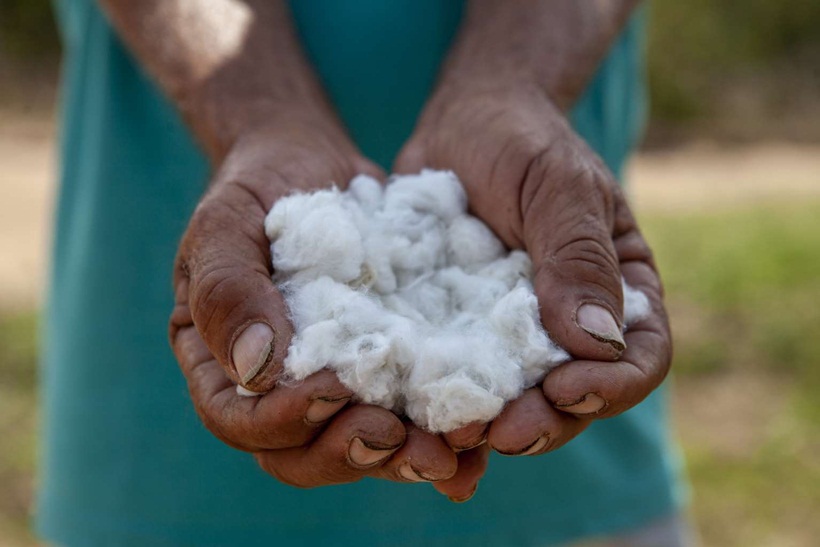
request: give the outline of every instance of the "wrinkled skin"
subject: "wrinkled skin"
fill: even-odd
[[[286,318],[284,301],[271,282],[269,247],[263,231],[264,216],[275,200],[293,189],[316,190],[315,181],[347,181],[355,172],[381,173],[342,140],[291,127],[285,140],[279,133],[259,133],[237,143],[193,218],[180,249],[176,275],[177,306],[172,319],[172,340],[202,420],[223,442],[254,453],[262,468],[285,483],[306,487],[354,481],[368,475],[406,482],[415,478],[435,481],[435,487],[455,501],[469,499],[486,467],[489,448],[507,455],[537,455],[556,449],[577,435],[594,419],[613,416],[637,404],[661,382],[670,366],[671,346],[661,287],[649,250],[610,172],[567,124],[563,115],[538,92],[500,90],[445,98],[433,103],[395,164],[398,172],[416,172],[423,166],[454,169],[465,184],[473,212],[490,225],[509,247],[526,249],[533,258],[536,288],[546,329],[575,359],[552,372],[541,387],[529,389],[490,424],[473,424],[439,437],[418,430],[382,408],[347,403],[351,394],[329,371],[322,372],[295,386],[274,386],[292,332]],[[630,284],[646,292],[652,305],[652,316],[632,326],[625,338],[626,345],[589,334],[576,324],[576,310],[582,303],[594,303],[609,311],[620,326],[622,319],[621,272]],[[276,334],[271,364],[244,386],[267,394],[256,399],[236,396],[233,382],[242,383],[231,361],[231,344],[249,323],[268,323]],[[350,456],[356,437],[369,449],[358,463]],[[308,420],[309,405],[319,399],[323,420]]]
[[[541,309],[541,321],[554,341],[571,353],[573,360],[558,367],[547,376],[541,387],[529,389],[488,426],[471,424],[473,445],[486,439],[490,447],[504,455],[539,455],[562,446],[595,420],[614,416],[636,405],[663,381],[671,362],[671,336],[662,298],[662,287],[649,249],[612,174],[568,124],[565,117],[538,88],[518,88],[448,89],[436,96],[394,166],[397,172],[415,172],[423,166],[453,169],[465,185],[472,212],[487,223],[509,247],[526,249],[533,259],[534,287]],[[651,315],[630,327],[624,339],[582,329],[577,311],[582,304],[594,304],[610,313],[620,329],[623,323],[622,273],[629,284],[643,291],[650,299]],[[452,447],[465,442],[461,432],[444,435]]]
[[[456,473],[457,457],[441,438],[405,424],[391,412],[375,406],[350,404],[351,392],[329,371],[321,372],[294,386],[274,386],[292,334],[283,298],[271,281],[269,243],[262,228],[265,215],[276,199],[295,189],[311,190],[338,180],[341,184],[362,171],[381,178],[379,169],[362,158],[340,133],[299,121],[242,137],[234,147],[193,216],[181,244],[175,270],[176,306],[171,317],[170,336],[175,353],[188,383],[192,400],[205,425],[220,439],[233,447],[254,453],[260,467],[281,481],[294,486],[309,487],[355,481],[367,475],[404,482],[417,479],[438,480],[449,478]],[[267,323],[276,334],[269,366],[244,386],[266,394],[257,398],[236,395],[235,383],[241,383],[231,358],[231,346],[248,324]]]
[[[439,87],[396,165],[398,171],[416,171],[423,166],[453,169],[465,183],[474,213],[486,221],[510,247],[526,248],[533,257],[544,326],[576,359],[552,372],[541,387],[528,390],[491,424],[472,424],[441,437],[425,433],[381,408],[349,404],[351,393],[329,372],[320,372],[299,385],[275,385],[292,334],[283,299],[271,281],[269,247],[262,228],[265,214],[276,200],[292,190],[312,190],[331,181],[343,184],[360,171],[383,177],[351,144],[305,56],[285,2],[278,0],[223,2],[223,8],[253,14],[246,29],[242,17],[219,17],[210,0],[100,0],[114,26],[141,64],[171,98],[218,170],[209,190],[194,214],[179,249],[174,278],[176,305],[171,317],[170,340],[190,389],[192,400],[205,425],[227,444],[253,453],[263,469],[287,484],[304,487],[350,482],[367,475],[400,481],[433,480],[437,489],[457,502],[470,498],[486,466],[490,447],[504,454],[539,454],[564,444],[594,419],[618,414],[640,401],[663,379],[670,361],[670,342],[659,282],[647,248],[611,175],[570,127],[548,96],[566,109],[575,101],[622,27],[637,0],[471,2],[441,75]],[[654,313],[621,338],[620,273],[650,297]],[[594,337],[581,328],[580,303],[595,303],[608,313],[610,328],[593,329]],[[236,396],[235,382],[266,395],[254,399]],[[263,345],[242,343],[251,331],[270,335]],[[238,51],[231,46],[235,35],[244,35]],[[504,90],[494,84],[501,81],[519,83]]]

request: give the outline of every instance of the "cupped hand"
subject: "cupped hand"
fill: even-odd
[[[330,371],[322,371],[295,385],[277,384],[292,334],[284,299],[271,280],[269,243],[262,228],[265,215],[275,201],[291,191],[316,189],[335,182],[342,186],[355,174],[365,172],[382,178],[379,169],[362,157],[340,132],[318,123],[300,120],[279,122],[276,127],[257,130],[239,138],[220,167],[206,195],[196,209],[180,245],[174,272],[176,303],[170,321],[170,342],[188,383],[191,398],[203,422],[217,437],[231,446],[254,453],[260,467],[284,483],[302,487],[351,482],[368,475],[405,482],[448,479],[456,475],[457,455],[440,437],[409,427],[387,409],[350,402],[352,394]],[[237,396],[236,385],[265,394],[258,397]]]
[[[671,337],[662,298],[662,286],[649,249],[615,179],[601,160],[571,128],[564,115],[537,87],[494,86],[446,86],[435,95],[394,166],[397,172],[413,173],[424,167],[453,170],[465,185],[472,213],[485,221],[510,248],[525,248],[533,260],[533,286],[539,301],[541,320],[550,337],[572,355],[572,360],[551,371],[541,386],[529,389],[488,426],[476,424],[445,437],[451,446],[478,443],[485,439],[498,453],[532,455],[554,450],[581,432],[592,420],[614,416],[636,405],[663,381],[671,361]],[[652,309],[648,317],[632,325],[624,337],[621,275],[628,284],[646,293]]]

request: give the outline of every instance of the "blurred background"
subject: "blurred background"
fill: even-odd
[[[630,191],[645,234],[655,249],[665,282],[677,345],[672,385],[675,426],[685,452],[693,485],[693,515],[707,546],[810,546],[820,542],[820,286],[820,2],[812,0],[687,0],[654,0],[650,10],[649,58],[652,116],[645,143],[629,169]],[[27,528],[35,476],[37,412],[36,379],[38,309],[43,299],[51,206],[55,189],[55,107],[60,51],[48,0],[3,0],[0,4],[0,346],[0,545],[36,545]]]

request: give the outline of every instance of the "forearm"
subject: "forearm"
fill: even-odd
[[[445,65],[440,82],[441,87],[466,85],[493,88],[502,85],[534,85],[545,91],[559,108],[566,111],[575,102],[640,0],[471,0],[456,41]]]
[[[263,124],[288,122],[298,116],[327,130],[343,132],[301,48],[287,8],[282,0],[106,0],[99,1],[131,51],[177,106],[197,138],[203,145],[214,163],[219,163],[237,138]]]

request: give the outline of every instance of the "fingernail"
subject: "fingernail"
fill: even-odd
[[[534,441],[522,450],[508,451],[499,449],[494,447],[495,451],[504,456],[514,456],[531,455],[536,453],[543,449],[549,441],[549,435],[545,434]]]
[[[235,341],[232,350],[232,358],[234,366],[242,384],[246,384],[255,378],[267,364],[272,352],[274,336],[272,329],[264,323],[254,323],[247,327]]]
[[[537,453],[544,449],[549,441],[549,435],[545,435],[540,437],[531,445],[527,449],[520,454],[523,455],[532,455]]]
[[[349,396],[334,398],[317,398],[310,404],[306,412],[305,418],[308,423],[316,424],[321,423],[327,420],[335,414],[346,405],[350,398]]]
[[[469,501],[475,494],[477,490],[478,485],[476,483],[476,485],[471,492],[471,493],[464,497],[459,498],[454,496],[448,497],[448,498],[451,502],[458,503],[463,503]]]
[[[613,316],[604,308],[598,305],[592,304],[583,304],[578,309],[576,315],[576,323],[596,339],[607,343],[613,346],[617,351],[623,351],[626,346],[621,330]]]
[[[389,457],[392,453],[396,451],[399,447],[385,448],[378,448],[368,444],[358,437],[354,437],[349,446],[348,455],[350,461],[355,465],[361,467],[368,467],[373,466]]]
[[[398,473],[405,479],[412,482],[432,482],[432,479],[426,478],[421,474],[414,469],[409,462],[405,462],[399,466]]]
[[[237,395],[244,397],[255,397],[263,395],[263,393],[255,392],[247,389],[240,385],[236,385],[236,391]]]
[[[462,435],[461,436],[467,433],[473,433],[473,436],[465,441],[457,445],[451,444],[453,450],[457,453],[473,449],[487,442],[487,434],[490,424],[477,424],[465,426],[465,428],[461,430]]]
[[[486,437],[475,443],[469,446],[459,447],[453,447],[453,451],[456,453],[459,453],[474,449],[486,443],[487,441]]]
[[[565,412],[577,414],[588,414],[597,413],[605,407],[607,403],[602,397],[594,393],[588,393],[578,402],[567,405],[556,405],[556,407]]]

